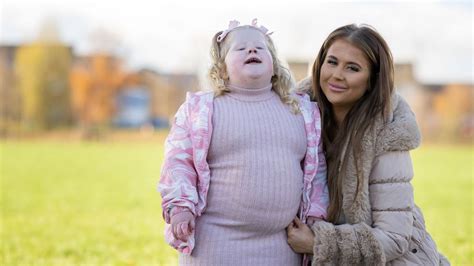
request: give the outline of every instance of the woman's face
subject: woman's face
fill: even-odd
[[[348,110],[363,96],[367,89],[370,75],[370,64],[362,50],[358,48],[345,39],[338,39],[330,46],[328,50],[320,71],[320,85],[324,94],[334,108],[341,108]]]

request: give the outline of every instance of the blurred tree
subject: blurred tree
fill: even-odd
[[[122,69],[120,60],[111,55],[101,54],[96,54],[91,56],[80,59],[73,68],[70,75],[71,99],[75,116],[83,133],[85,138],[99,138],[113,115],[115,110],[115,96],[117,92],[127,81],[127,73]]]
[[[0,48],[0,137],[4,137],[19,134],[19,124],[21,111],[20,108],[20,95],[14,84],[13,62],[16,46],[1,45]]]
[[[474,116],[472,99],[473,99],[474,88],[472,85],[462,84],[451,84],[444,87],[441,93],[438,94],[434,99],[434,110],[438,115],[441,121],[440,122],[441,127],[438,135],[440,138],[453,141],[466,140],[472,141],[472,120]]]
[[[89,55],[76,58],[70,74],[69,80],[71,89],[71,98],[74,115],[84,138],[100,138],[103,134],[115,112],[115,97],[118,90],[124,87],[127,83],[129,75],[124,69],[119,55],[122,46],[119,37],[115,34],[104,29],[97,29],[90,34],[88,40],[90,48]]]
[[[35,42],[21,46],[16,50],[14,70],[16,77],[16,85],[22,97],[22,122],[26,129],[33,130],[49,129],[60,126],[70,124],[71,118],[69,95],[68,78],[72,57],[72,53],[71,48],[61,43],[58,38],[59,34],[55,23],[48,19],[41,29],[38,38]]]

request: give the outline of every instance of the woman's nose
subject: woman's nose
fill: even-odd
[[[336,68],[335,70],[334,68],[333,74],[332,74],[334,78],[342,80],[343,78],[344,80],[343,72],[342,74],[342,69],[338,68]]]

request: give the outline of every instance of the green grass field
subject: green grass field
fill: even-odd
[[[156,188],[162,157],[162,143],[68,143],[57,141],[37,141],[21,142],[4,141],[1,145],[1,198],[0,205],[2,213],[1,226],[1,265],[173,265],[177,263],[176,252],[167,246],[163,239],[163,222],[161,217],[160,198]],[[415,199],[425,214],[428,228],[441,249],[450,259],[454,265],[472,264],[474,255],[472,243],[473,223],[473,160],[472,147],[450,147],[428,146],[413,152],[415,171]]]

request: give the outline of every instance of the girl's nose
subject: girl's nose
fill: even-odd
[[[253,53],[257,53],[257,50],[254,48],[250,48],[248,51],[248,52],[250,55],[253,51]]]

